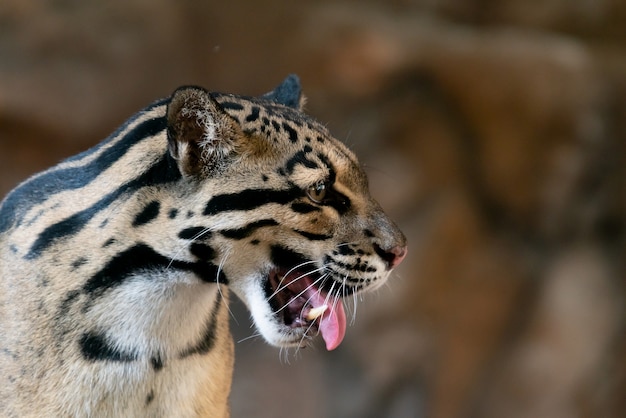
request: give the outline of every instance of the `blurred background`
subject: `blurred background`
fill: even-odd
[[[0,196],[29,175],[99,142],[134,112],[183,84],[199,84],[211,90],[257,95],[271,89],[290,73],[299,73],[308,101],[308,112],[328,125],[333,134],[355,150],[368,169],[374,195],[409,238],[409,255],[385,289],[363,297],[343,345],[331,354],[320,346],[286,354],[254,337],[245,309],[236,304],[233,325],[238,354],[231,400],[233,417],[375,418],[472,417],[623,417],[626,412],[626,3],[620,0],[548,0],[190,1],[140,0],[110,1],[51,0],[47,1],[2,0],[0,7]]]

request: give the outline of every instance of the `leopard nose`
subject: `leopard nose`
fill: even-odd
[[[388,249],[384,249],[379,246],[375,244],[374,248],[376,252],[387,264],[388,269],[390,270],[394,268],[402,262],[405,257],[407,253],[407,246],[395,246]]]

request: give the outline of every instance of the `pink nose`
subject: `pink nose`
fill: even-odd
[[[376,245],[375,249],[377,253],[381,258],[387,262],[388,268],[390,270],[394,268],[402,262],[405,257],[407,253],[407,246],[395,246],[387,250],[381,248]]]
[[[392,269],[394,268],[402,262],[406,256],[407,252],[407,247],[405,246],[396,246],[391,249],[389,252],[395,256],[389,262],[389,268]]]

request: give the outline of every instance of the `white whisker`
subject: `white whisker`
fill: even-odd
[[[353,301],[354,309],[351,320],[350,325],[354,325],[355,321],[356,323],[357,305],[358,305],[357,294],[358,293],[354,292],[352,293],[353,297]]]
[[[287,284],[283,286],[281,286],[283,282],[290,273],[295,270],[307,264],[315,263],[315,261],[307,261],[297,266],[292,268],[286,273],[283,276],[279,282],[275,291],[268,298],[268,300],[272,299],[274,296],[294,282],[301,279],[306,276],[319,271],[324,268],[319,268],[308,272],[301,275]]]
[[[223,301],[225,298],[220,285],[219,279],[223,266],[230,254],[230,250],[228,250],[221,259],[218,268],[216,280],[216,283],[219,295],[221,296]],[[239,322],[230,308],[230,303],[226,303],[226,305],[230,315],[233,319],[238,326]]]
[[[287,347],[281,347],[279,353],[279,359],[281,362],[282,363],[289,365],[290,365],[289,358],[289,348]]]
[[[287,284],[281,287],[278,287],[276,291],[268,298],[268,300],[272,299],[276,294],[290,286],[291,284],[308,276],[314,273],[324,270],[324,267],[309,271],[299,276],[291,281]],[[306,288],[308,289],[310,286]]]
[[[276,311],[273,313],[275,314],[279,313],[281,311],[285,308],[292,302],[305,293],[319,282],[325,278],[325,276],[321,276],[321,277],[317,279],[308,286],[303,290],[292,298],[284,305]]]
[[[258,332],[252,334],[237,341],[238,344],[246,341],[252,339],[257,338],[263,336]]]
[[[337,247],[347,246],[352,245],[356,245],[359,243],[357,242],[348,242],[346,243],[338,244]]]
[[[304,340],[308,338],[313,338],[308,335],[308,334],[314,325],[315,322],[313,321],[307,328],[304,332],[298,346],[295,351],[295,355],[297,355],[299,352],[300,348],[305,347]]]

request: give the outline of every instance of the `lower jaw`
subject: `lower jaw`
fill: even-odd
[[[278,334],[282,337],[273,345],[283,348],[303,348],[311,344],[314,337],[318,335],[319,331],[316,327],[309,329],[305,327],[299,328],[294,328],[284,325],[282,325],[278,331]]]

